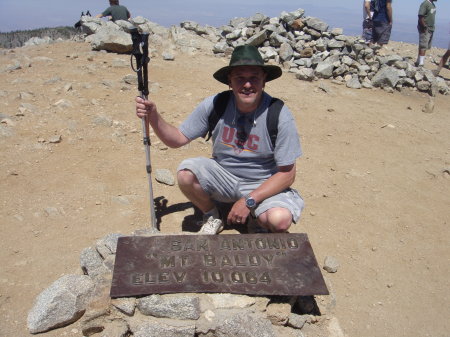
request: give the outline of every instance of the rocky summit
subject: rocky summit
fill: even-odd
[[[341,28],[330,28],[327,23],[318,18],[306,16],[303,8],[292,12],[282,12],[278,17],[270,18],[260,13],[248,18],[237,18],[230,20],[229,25],[220,27],[202,26],[192,21],[181,22],[179,27],[164,28],[142,17],[137,17],[127,21],[107,22],[87,16],[81,17],[82,26],[87,35],[86,40],[91,43],[93,49],[122,53],[131,52],[132,46],[129,31],[136,27],[142,32],[150,33],[150,45],[164,45],[168,50],[178,48],[187,52],[199,49],[210,51],[219,56],[229,56],[235,47],[242,44],[249,44],[257,47],[265,60],[282,65],[285,70],[294,73],[299,80],[311,81],[321,79],[328,79],[354,89],[379,87],[389,91],[394,89],[413,88],[432,95],[449,93],[449,85],[442,77],[436,76],[431,70],[415,66],[412,58],[386,53],[377,46],[372,46],[358,37],[344,35]]]

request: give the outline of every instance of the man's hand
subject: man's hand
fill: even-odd
[[[245,202],[245,198],[240,198],[239,200],[235,202],[230,211],[228,215],[227,220],[228,223],[243,224],[247,221],[246,220],[250,213],[250,211],[246,206]]]
[[[135,102],[136,100],[136,115],[140,118],[148,117],[152,114],[156,113],[157,110],[154,102],[148,100],[144,100],[144,99],[140,97],[136,97]]]
[[[418,28],[421,33],[425,33],[427,30],[427,26],[424,19],[424,16],[419,15],[418,24]]]

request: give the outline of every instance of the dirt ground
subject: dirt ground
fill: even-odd
[[[341,262],[337,274],[322,273],[330,282],[336,301],[335,314],[347,336],[449,336],[450,326],[449,256],[450,198],[450,96],[437,95],[433,114],[421,111],[429,99],[429,95],[408,89],[401,92],[388,93],[382,90],[354,90],[325,81],[303,82],[286,72],[282,78],[269,83],[266,88],[269,93],[283,99],[294,113],[301,137],[304,154],[297,164],[297,176],[294,185],[305,199],[306,207],[299,223],[292,228],[292,232],[307,232],[320,266],[329,254]],[[0,235],[2,242],[0,249],[0,336],[29,336],[26,325],[27,315],[37,295],[63,274],[80,273],[79,258],[81,251],[109,233],[129,234],[150,224],[147,178],[140,122],[134,115],[134,98],[137,88],[122,81],[125,76],[133,73],[129,66],[129,56],[91,51],[88,43],[70,42],[22,48],[0,53],[0,69],[15,63],[14,59],[31,61],[31,67],[0,73]],[[155,56],[150,63],[151,94],[167,120],[179,124],[202,98],[227,88],[212,78],[212,73],[229,60],[200,53],[194,56],[178,53],[174,61],[163,61],[161,56]],[[187,219],[193,219],[194,210],[176,187],[153,182],[154,198],[166,198],[168,208],[161,217],[160,230],[166,234],[195,230]],[[151,157],[153,169],[168,168],[173,174],[182,158],[210,154],[209,144],[200,139],[181,149],[168,149],[152,135]],[[80,326],[76,323],[67,327],[42,334],[46,336],[81,336]],[[389,47],[402,55],[415,56],[415,45],[390,43]],[[445,69],[441,74],[448,79],[450,72]],[[443,50],[434,50],[434,55],[442,55]]]

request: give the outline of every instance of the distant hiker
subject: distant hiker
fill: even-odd
[[[215,79],[231,88],[227,95],[219,94],[211,96],[202,101],[190,115],[178,128],[166,122],[158,112],[155,102],[136,97],[136,111],[138,118],[146,117],[158,137],[169,147],[178,148],[207,133],[212,127],[212,158],[201,157],[186,159],[178,167],[178,185],[186,197],[205,214],[199,234],[217,234],[224,228],[217,203],[232,203],[231,209],[226,220],[230,224],[244,225],[248,221],[256,218],[259,225],[272,232],[286,232],[292,224],[298,221],[303,205],[303,201],[298,192],[290,187],[294,183],[296,175],[296,159],[302,155],[300,141],[293,116],[288,107],[264,92],[265,83],[282,76],[282,69],[275,65],[266,65],[256,47],[248,45],[242,45],[234,48],[229,65],[220,69],[212,75]],[[267,118],[268,114],[277,118],[275,139],[271,139],[271,124]],[[217,115],[219,119],[211,124],[212,117]],[[222,114],[216,112],[222,107]]]
[[[418,55],[416,65],[422,67],[424,63],[426,51],[431,48],[435,27],[435,23],[436,7],[434,2],[438,0],[424,0],[421,4],[419,8],[418,16],[418,20],[419,42]]]
[[[127,20],[131,17],[130,13],[126,7],[121,5],[119,5],[119,0],[109,0],[110,6],[102,13],[95,16],[98,18],[109,16],[110,17],[112,21],[123,20]]]
[[[372,34],[372,42],[381,46],[382,46],[388,43],[390,38],[392,27],[393,21],[392,4],[392,0],[374,0],[373,10],[374,12],[372,18],[373,25]]]
[[[372,30],[373,26],[372,21],[373,12],[374,0],[363,0],[363,29],[362,38],[367,42],[371,42],[372,40]]]
[[[434,72],[435,77],[436,76],[439,75],[440,72],[443,67],[447,68],[448,69],[449,67],[447,63],[450,56],[450,41],[448,47],[448,48],[446,52],[442,57],[437,68]]]

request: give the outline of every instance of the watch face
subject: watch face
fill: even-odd
[[[246,206],[249,208],[254,208],[256,205],[256,201],[252,198],[248,198],[246,201]]]

